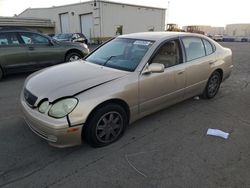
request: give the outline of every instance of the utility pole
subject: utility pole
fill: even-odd
[[[168,1],[167,12],[167,24],[169,24],[169,15],[170,5],[170,1]]]

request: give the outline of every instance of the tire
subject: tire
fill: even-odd
[[[3,71],[1,67],[0,68],[0,81],[3,77]]]
[[[211,99],[211,98],[215,97],[219,90],[222,78],[221,79],[221,75],[218,71],[214,71],[216,72],[213,72],[208,81],[205,89],[202,95],[203,97],[207,99]]]
[[[99,108],[92,114],[90,118],[84,126],[83,131],[83,136],[87,143],[93,147],[100,147],[108,145],[118,140],[123,134],[126,128],[128,121],[128,117],[125,111],[120,105],[114,104],[108,104]]]
[[[78,60],[84,57],[80,54],[76,52],[71,52],[73,53],[69,53],[66,57],[65,61],[68,62],[73,62]]]

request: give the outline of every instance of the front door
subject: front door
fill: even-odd
[[[183,100],[186,77],[185,66],[186,66],[183,62],[182,53],[179,40],[175,38],[175,40],[168,41],[163,44],[155,54],[148,64],[155,63],[160,63],[164,65],[165,69],[163,73],[158,73],[142,74],[139,79],[139,99],[140,111],[141,115],[145,114],[145,115],[153,112],[163,108],[179,101]]]
[[[64,61],[64,56],[63,58],[60,46],[54,45],[50,43],[49,39],[43,36],[36,33],[24,32],[20,32],[19,34],[21,39],[22,39],[26,46],[28,52],[30,64],[31,65],[33,69],[38,69],[52,65],[59,63]]]

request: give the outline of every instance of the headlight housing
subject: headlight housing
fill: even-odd
[[[88,45],[84,43],[80,43],[80,45],[87,49],[88,49]]]
[[[49,105],[49,101],[45,100],[47,101],[43,101],[40,105],[38,109],[38,110],[40,113],[44,113],[48,110],[50,103]]]
[[[59,101],[52,105],[48,113],[49,116],[56,118],[62,118],[64,117],[74,110],[74,109],[78,103],[78,100],[75,98],[66,98],[68,99],[63,99]]]

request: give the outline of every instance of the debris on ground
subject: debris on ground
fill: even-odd
[[[210,127],[207,131],[207,135],[214,136],[216,136],[226,139],[229,137],[229,133],[227,133],[218,129],[210,129]]]

